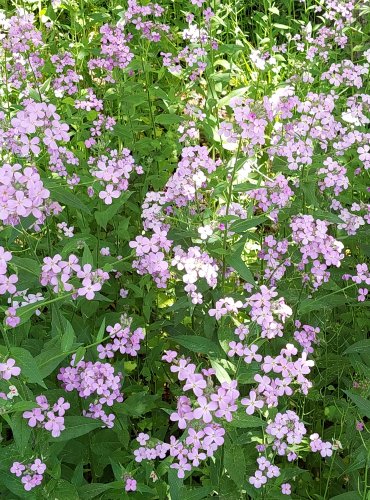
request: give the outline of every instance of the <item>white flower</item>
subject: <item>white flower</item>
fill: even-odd
[[[260,53],[258,50],[252,50],[251,53],[250,57],[251,61],[255,64],[256,68],[261,69],[259,70],[264,70],[266,66],[266,62],[265,60],[261,58]]]
[[[13,397],[15,397],[19,395],[17,388],[14,385],[10,385],[12,386],[9,386],[9,393],[7,394],[7,398],[9,399],[13,399]]]
[[[198,228],[198,232],[202,240],[207,240],[213,233],[213,231],[210,225],[206,225],[202,227],[200,227]]]

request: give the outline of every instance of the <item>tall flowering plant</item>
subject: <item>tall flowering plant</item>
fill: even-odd
[[[369,351],[367,301],[370,284],[368,233],[370,218],[368,175],[370,160],[369,26],[367,1],[259,2],[194,0],[179,2],[111,2],[56,0],[0,10],[0,341],[1,493],[7,498],[126,498],[181,499],[226,498],[367,499],[369,495]]]

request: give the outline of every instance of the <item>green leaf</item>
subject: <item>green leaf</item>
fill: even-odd
[[[171,500],[183,500],[183,480],[177,477],[177,471],[173,469],[169,469],[168,472],[168,480],[170,496]]]
[[[10,352],[11,356],[15,359],[16,363],[21,369],[21,375],[26,378],[29,383],[36,383],[42,387],[46,389],[47,387],[43,381],[43,378],[38,365],[35,360],[32,356],[30,352],[25,349],[18,347],[12,347]]]
[[[15,443],[18,450],[21,455],[25,453],[27,449],[32,430],[30,426],[29,428],[28,421],[19,413],[14,413],[11,417],[10,421],[10,425]]]
[[[360,353],[360,354],[370,350],[370,339],[365,339],[360,341],[359,341],[347,348],[344,352],[344,354]]]
[[[39,370],[43,378],[47,377],[51,373],[52,373],[59,364],[66,358],[67,354],[65,353],[60,353],[61,349],[58,347],[53,347],[42,352],[34,358],[39,368]]]
[[[233,97],[238,97],[244,95],[248,89],[248,87],[242,87],[240,88],[232,91],[224,97],[220,99],[217,101],[217,105],[219,108],[228,104]]]
[[[107,208],[103,210],[95,212],[94,216],[95,216],[96,221],[100,227],[106,229],[107,224],[112,221],[112,219],[123,205],[121,198],[120,198],[110,205],[106,205]]]
[[[30,410],[37,407],[38,406],[36,402],[28,401],[18,401],[12,405],[11,410],[12,411],[16,412],[17,411],[21,412]]]
[[[64,421],[65,429],[58,438],[54,438],[50,437],[51,441],[65,441],[79,437],[88,433],[96,429],[101,428],[103,424],[100,420],[95,420],[87,417],[81,416],[66,416]]]
[[[230,477],[235,483],[239,490],[244,482],[244,478],[245,474],[246,466],[245,458],[242,447],[228,439],[225,443],[224,448],[224,465]]]
[[[35,311],[41,307],[45,301],[46,300],[44,300],[22,306],[18,308],[17,307],[16,315],[20,318],[21,322],[17,325],[19,326],[23,324],[33,315]]]
[[[290,28],[289,26],[278,23],[273,23],[272,25],[280,30],[282,29],[283,30],[289,30]]]
[[[81,361],[84,356],[86,352],[86,348],[84,346],[80,346],[77,350],[75,354],[74,363],[73,361],[73,366],[75,366]]]
[[[86,116],[89,121],[91,121],[95,120],[98,115],[98,113],[94,110],[90,110],[87,114]]]
[[[357,491],[351,491],[344,493],[331,498],[330,500],[361,500],[362,497],[361,497]]]
[[[96,342],[100,342],[104,337],[105,329],[105,319],[104,317],[100,327],[96,338]]]
[[[227,424],[233,427],[244,428],[251,428],[264,427],[266,426],[266,422],[260,418],[252,415],[248,415],[242,408],[233,414],[233,420]]]
[[[344,391],[347,396],[353,401],[359,410],[359,413],[363,416],[370,418],[370,401],[365,399],[362,397],[349,391]]]
[[[0,470],[0,484],[4,487],[8,488],[17,499],[32,500],[36,500],[36,494],[32,491],[25,491],[23,485],[19,479],[20,479],[13,474],[9,473],[9,470]],[[9,500],[15,498],[10,495],[2,488],[3,498]]]
[[[40,274],[40,264],[35,261],[35,260],[28,258],[23,258],[13,255],[12,257],[11,264],[16,266],[16,268],[22,271],[32,274],[37,277],[39,278]]]
[[[261,216],[246,220],[239,220],[234,223],[230,225],[230,230],[236,233],[242,233],[261,224],[267,220],[267,216]]]
[[[246,182],[244,183],[238,184],[233,186],[233,191],[234,193],[245,192],[252,190],[258,189],[258,185],[250,183],[251,182]]]
[[[69,482],[63,479],[58,479],[55,486],[52,491],[53,495],[53,498],[57,499],[62,498],[64,498],[70,500],[79,500],[80,498],[78,494],[77,490],[75,486]]]
[[[219,382],[221,383],[225,382],[230,383],[231,379],[224,367],[217,361],[213,360],[210,361],[212,368],[216,371],[215,375]]]
[[[82,265],[89,264],[93,267],[94,265],[94,259],[92,254],[87,244],[85,242],[84,245],[84,249],[82,259]]]
[[[167,125],[176,124],[180,123],[183,119],[181,116],[174,114],[164,114],[166,113],[158,115],[155,119],[155,123],[162,125]]]
[[[254,284],[255,282],[253,275],[250,270],[242,259],[241,255],[238,253],[232,253],[232,254],[226,257],[226,263],[234,269],[240,276],[242,278],[246,281],[251,284]]]
[[[351,300],[351,299],[347,297],[343,294],[328,294],[328,296],[324,296],[314,300],[310,299],[306,299],[300,302],[299,307],[299,313],[302,314],[314,311],[325,309],[334,309],[334,308],[345,304]]]
[[[338,217],[339,216],[333,213],[320,210],[316,210],[313,214],[314,217],[318,219],[325,220],[329,222],[339,224],[343,223],[343,220]]]
[[[130,416],[135,417],[139,417],[144,414],[156,407],[159,396],[157,395],[150,395],[145,392],[141,392],[129,396],[126,400],[115,407],[115,411]]]
[[[174,342],[186,348],[191,351],[199,353],[206,354],[215,355],[220,354],[220,349],[218,345],[212,341],[207,338],[193,335],[177,335],[173,337]]]
[[[78,488],[78,492],[81,499],[88,500],[92,499],[108,490],[116,489],[118,482],[114,482],[109,484],[103,484],[95,483],[87,484]],[[118,486],[123,489],[122,481]]]
[[[61,339],[61,348],[63,352],[68,352],[72,348],[75,338],[75,333],[71,324],[67,321],[67,326],[65,331]]]
[[[43,180],[45,186],[50,192],[50,198],[55,201],[57,201],[66,206],[70,208],[71,207],[75,208],[80,211],[85,213],[90,214],[91,212],[88,206],[81,202],[80,198],[75,195],[70,191],[61,187],[57,186],[52,180],[47,180]]]
[[[186,491],[183,490],[183,495],[182,500],[203,500],[204,498],[208,498],[208,496],[212,491],[213,490],[212,486],[208,485],[209,486],[204,486],[196,488],[186,489]]]

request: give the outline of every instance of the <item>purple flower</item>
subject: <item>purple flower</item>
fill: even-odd
[[[35,408],[30,411],[27,411],[23,413],[23,418],[28,419],[28,425],[31,427],[35,427],[40,421],[40,423],[44,421],[45,417],[43,413],[42,412],[41,408]]]
[[[136,439],[139,443],[140,445],[144,446],[147,442],[149,439],[149,435],[141,432],[137,437]]]
[[[281,486],[281,490],[282,494],[286,495],[290,495],[291,493],[291,485],[288,483],[283,483]]]
[[[255,391],[250,391],[249,396],[249,398],[243,398],[241,401],[242,404],[247,406],[246,411],[247,415],[252,415],[254,412],[256,408],[260,409],[264,406],[264,402],[261,400],[257,400],[257,395]]]
[[[15,366],[15,361],[13,358],[9,358],[5,363],[0,363],[0,379],[3,378],[4,380],[8,380],[13,376],[17,376],[20,374],[21,370],[19,367]]]
[[[88,279],[84,279],[83,287],[78,289],[77,291],[79,296],[84,296],[88,300],[93,300],[95,296],[95,292],[99,291],[102,287],[100,283],[93,283]]]
[[[126,492],[131,491],[136,491],[137,487],[137,481],[131,477],[126,477],[125,480],[125,490]]]
[[[45,472],[46,468],[46,465],[39,459],[35,459],[34,463],[30,467],[32,471],[36,472],[41,475]]]
[[[18,462],[14,462],[12,465],[11,469],[10,467],[10,472],[14,474],[18,477],[20,477],[26,468],[22,463]]]
[[[249,483],[253,485],[254,487],[258,489],[262,487],[267,481],[267,479],[260,470],[255,471],[255,475],[250,477],[249,479]]]
[[[198,405],[199,403],[199,408],[195,409],[193,413],[195,419],[200,420],[198,419],[203,419],[204,424],[205,423],[210,423],[212,420],[212,416],[211,411],[215,411],[218,407],[217,403],[213,401],[208,401],[205,396],[201,396],[197,399]]]
[[[46,416],[48,419],[44,424],[44,428],[49,431],[50,431],[53,437],[59,437],[61,433],[65,428],[64,423],[64,417],[57,416],[52,412],[47,412]]]
[[[191,470],[191,466],[188,462],[184,461],[180,462],[171,464],[169,467],[178,470],[177,475],[180,479],[185,477],[185,472]]]

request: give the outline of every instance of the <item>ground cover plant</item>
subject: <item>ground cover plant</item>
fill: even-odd
[[[366,0],[263,0],[164,0],[159,3],[131,0],[69,0],[4,2],[0,0],[0,313],[0,494],[7,499],[112,499],[133,498],[182,500],[223,499],[370,499],[370,404],[369,273],[370,59],[370,3]]]

